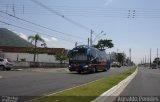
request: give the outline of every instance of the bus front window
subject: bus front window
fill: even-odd
[[[70,60],[73,61],[87,61],[87,54],[85,49],[81,50],[83,49],[79,50],[81,49],[77,50],[73,50],[72,55],[71,57],[70,55]]]

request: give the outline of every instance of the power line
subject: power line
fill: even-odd
[[[53,31],[64,35],[68,35],[76,38],[83,39],[83,40],[85,39],[78,36],[75,36],[70,34],[59,31],[46,27],[32,22],[18,17],[16,16],[14,16],[8,13],[1,11],[0,10],[1,13],[6,14],[10,16],[25,22],[29,23],[33,25],[38,26],[42,28],[46,28],[45,29]]]
[[[58,10],[64,14],[68,16],[76,16],[80,17],[78,16],[85,17],[112,17],[116,18],[114,17],[120,18],[118,17],[126,18],[160,18],[160,9],[156,9],[140,8],[106,8],[90,7],[70,7],[66,6],[68,7],[60,6],[54,6],[54,11]],[[25,14],[32,14],[44,15],[48,15],[52,13],[52,12],[50,13],[46,11],[45,13],[45,11],[33,8],[32,6],[30,7],[25,6],[26,10],[25,8]],[[23,14],[24,14],[24,7],[23,9],[22,5],[17,5],[19,6],[15,6],[16,12],[16,13]],[[8,6],[1,4],[2,7],[0,8],[4,9],[4,12],[8,7]],[[136,9],[136,17],[134,17],[133,13],[135,13],[132,11],[135,11]],[[14,5],[12,5],[10,4],[9,6],[10,8]],[[11,8],[10,11],[11,13],[13,12]],[[132,13],[132,16],[129,15]],[[130,11],[132,12],[127,12]],[[63,16],[62,14],[61,16]]]
[[[26,28],[14,25],[3,21],[0,21],[1,23],[15,27],[29,31],[36,33],[42,34],[43,35],[47,35],[51,37],[55,37],[53,36],[48,34],[44,34],[40,32],[39,32]],[[73,42],[72,43],[76,41],[68,40],[67,38],[67,40],[56,36],[56,38],[69,42]],[[78,43],[82,43],[84,42],[80,42]]]
[[[38,5],[42,7],[55,14],[59,16],[73,24],[84,29],[88,31],[89,31],[91,30],[87,27],[69,18],[64,15],[63,15],[60,13],[46,6],[40,2],[39,2],[36,0],[30,0],[32,1]]]
[[[23,23],[19,22],[18,22],[12,19],[10,19],[6,17],[0,15],[0,17],[1,17],[8,20],[13,21],[17,23],[19,23],[27,26],[29,26]],[[63,37],[58,35],[58,36],[63,38]],[[71,36],[66,36],[69,37],[73,37]],[[39,30],[40,30],[40,29],[39,28]]]

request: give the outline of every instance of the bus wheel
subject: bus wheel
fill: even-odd
[[[107,71],[108,69],[107,65],[104,70],[103,68],[103,71]]]

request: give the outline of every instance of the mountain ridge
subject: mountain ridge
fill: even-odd
[[[17,34],[5,28],[0,28],[0,46],[4,46],[17,47],[33,47],[33,45],[31,43],[17,35]]]

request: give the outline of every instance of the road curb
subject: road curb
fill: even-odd
[[[117,98],[114,96],[119,96],[122,91],[123,93],[123,91],[126,87],[132,80],[136,75],[138,71],[138,67],[137,67],[134,73],[133,73],[129,76],[113,87],[99,96],[99,97],[92,101],[93,102],[107,102],[105,101],[110,102],[111,102],[115,100]]]

